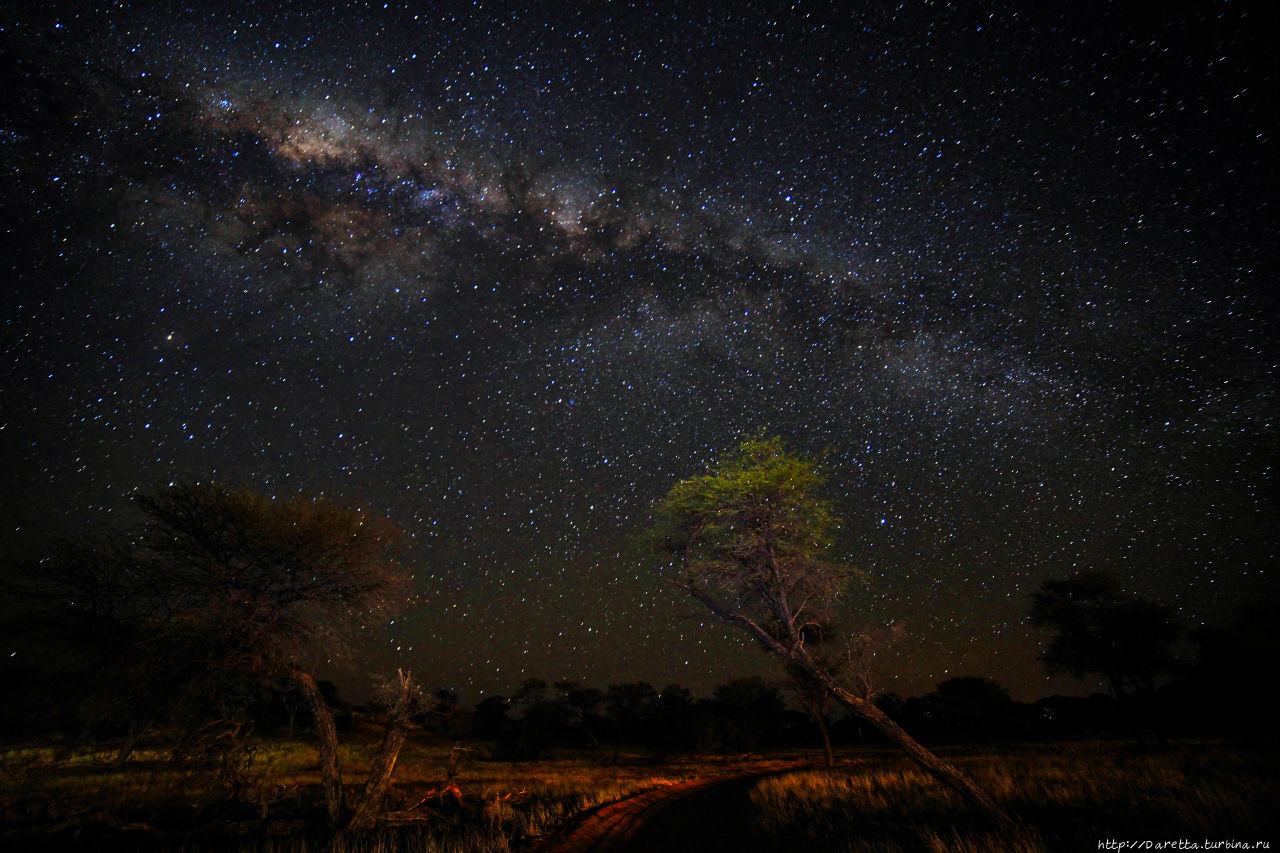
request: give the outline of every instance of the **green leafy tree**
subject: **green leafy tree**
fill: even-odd
[[[766,649],[806,675],[901,748],[931,774],[999,821],[1009,821],[988,795],[955,768],[918,743],[870,701],[847,688],[810,653],[810,638],[829,623],[836,599],[853,572],[830,557],[838,520],[829,502],[820,495],[825,481],[813,460],[787,450],[777,437],[758,436],[745,439],[735,451],[720,459],[707,473],[679,481],[654,508],[648,535],[657,546],[674,557],[680,569],[679,585],[721,620],[750,634]]]

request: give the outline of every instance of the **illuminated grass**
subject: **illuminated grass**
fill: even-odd
[[[762,850],[798,849],[852,853],[920,851],[1046,851],[1096,849],[1101,839],[1267,839],[1276,836],[1272,804],[1280,801],[1280,782],[1273,754],[1211,745],[1183,745],[1146,755],[1112,743],[958,752],[947,755],[1021,822],[1015,829],[995,831],[955,796],[894,751],[868,750],[846,753],[836,770],[793,772],[760,780],[752,790],[752,833]],[[640,756],[625,756],[618,765],[603,763],[604,755],[553,751],[534,763],[492,760],[484,744],[467,753],[455,778],[461,797],[443,792],[449,747],[410,739],[397,766],[388,827],[334,848],[319,827],[318,784],[312,748],[304,742],[261,741],[252,773],[255,781],[233,816],[249,835],[190,833],[159,848],[169,853],[308,853],[331,850],[335,853],[494,853],[522,848],[582,812],[653,787],[713,775],[729,769],[722,757],[687,757],[656,765]],[[156,821],[178,804],[214,821],[226,816],[214,799],[209,774],[175,769],[161,752],[142,749],[124,770],[109,769],[110,750],[86,751],[60,757],[48,748],[23,748],[0,753],[0,806],[8,827],[38,828],[69,821],[102,821],[112,826]],[[351,790],[361,782],[377,741],[361,732],[343,750],[344,779]],[[769,760],[802,759],[774,754]]]
[[[1021,749],[950,757],[1020,823],[1015,829],[995,830],[958,798],[903,758],[892,754],[847,760],[833,771],[805,771],[761,780],[752,791],[753,817],[763,850],[782,843],[808,849],[857,853],[909,851],[1045,851],[1095,849],[1099,840],[1272,839],[1277,826],[1271,803],[1280,802],[1280,785],[1273,752],[1262,754],[1210,746],[1183,746],[1148,754],[1135,754],[1121,745],[1093,744]]]
[[[449,747],[409,741],[400,756],[389,801],[391,826],[335,848],[356,853],[395,851],[506,851],[514,844],[538,837],[582,811],[655,787],[699,777],[723,768],[718,760],[685,759],[656,766],[638,756],[624,756],[618,765],[602,763],[602,756],[555,752],[535,763],[491,760],[485,745],[467,753],[455,778],[461,797],[444,792]],[[148,822],[179,805],[216,815],[211,773],[176,769],[164,753],[140,749],[123,769],[110,769],[111,750],[85,750],[59,758],[51,748],[23,748],[0,753],[0,830],[85,820],[116,826]],[[317,829],[319,780],[312,746],[298,741],[262,741],[250,774],[255,782],[243,795],[238,817],[256,823],[260,837],[225,839],[194,836],[162,849],[178,851],[233,850],[248,853],[302,853],[333,848]],[[378,742],[361,734],[342,747],[343,772],[349,795],[362,781]],[[278,830],[292,833],[290,837],[273,837]]]

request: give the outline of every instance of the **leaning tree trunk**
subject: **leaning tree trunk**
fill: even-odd
[[[1004,823],[1012,822],[1006,813],[980,788],[959,770],[919,743],[874,704],[834,685],[830,688],[834,696],[873,726],[939,781],[961,794],[965,798],[998,821]]]
[[[919,743],[877,706],[839,686],[829,674],[814,663],[803,646],[797,646],[788,656],[813,675],[835,699],[848,707],[873,726],[935,778],[961,795],[999,823],[1009,824],[1013,821],[984,791],[956,768]]]
[[[318,748],[320,760],[321,782],[327,818],[331,826],[338,826],[345,810],[345,805],[338,749],[338,739],[333,716],[313,678],[307,673],[294,668],[289,674],[290,678],[303,694],[313,714],[319,741]]]
[[[390,710],[380,749],[372,764],[360,799],[353,810],[345,831],[353,833],[362,832],[372,828],[381,811],[399,753],[405,740],[413,707],[413,685],[409,672],[402,671],[398,673],[399,689],[395,702]]]
[[[919,743],[875,705],[842,688],[827,671],[812,659],[799,636],[795,634],[792,645],[785,645],[775,636],[747,617],[722,605],[707,593],[691,583],[685,586],[691,594],[724,621],[747,631],[759,640],[767,650],[794,664],[824,687],[830,695],[866,720],[940,782],[954,790],[998,824],[1010,825],[1014,822],[984,791],[958,770]]]

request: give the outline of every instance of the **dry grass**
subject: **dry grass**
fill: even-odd
[[[165,825],[160,816],[186,812],[197,825],[235,823],[235,832],[169,834],[158,849],[152,833],[122,849],[238,853],[496,853],[523,848],[577,814],[642,790],[726,771],[723,757],[688,757],[657,765],[633,755],[614,765],[581,753],[553,753],[534,763],[492,760],[483,746],[466,754],[455,777],[460,796],[444,793],[449,747],[410,740],[400,757],[391,804],[393,826],[336,847],[316,830],[318,815],[312,748],[300,742],[261,742],[253,770],[254,782],[232,814],[219,804],[208,772],[176,770],[160,752],[141,750],[123,771],[107,768],[110,751],[86,751],[59,758],[49,748],[22,748],[0,753],[0,821],[25,841],[42,838],[42,826]],[[895,752],[866,750],[845,755],[836,770],[795,772],[760,780],[752,790],[754,833],[761,850],[798,849],[852,853],[920,851],[1018,851],[1094,850],[1101,839],[1265,840],[1275,836],[1274,803],[1280,802],[1280,784],[1273,753],[1194,743],[1144,755],[1117,744],[1083,744],[953,753],[950,757],[1021,821],[1016,829],[995,831],[956,797]],[[377,741],[361,733],[343,750],[345,780],[353,788],[362,778]],[[72,838],[83,849],[105,849],[77,828]],[[61,850],[66,833],[52,839]]]
[[[1273,839],[1277,828],[1273,807],[1280,797],[1274,750],[1260,752],[1209,745],[1182,745],[1146,754],[1116,744],[1089,744],[1003,750],[950,756],[960,768],[986,789],[1020,823],[1015,829],[995,830],[951,792],[943,788],[904,758],[893,754],[847,759],[833,771],[805,771],[763,780],[752,790],[754,816],[763,850],[775,844],[846,853],[897,853],[901,851],[1007,851],[1011,853],[1097,849],[1099,840],[1223,840],[1256,841]]]
[[[318,777],[312,747],[297,741],[260,742],[251,774],[254,783],[240,794],[241,803],[231,814],[254,834],[232,839],[185,835],[163,847],[175,851],[234,850],[246,853],[307,853],[314,850],[348,850],[354,853],[389,853],[396,850],[433,851],[502,851],[537,838],[576,814],[640,791],[703,776],[724,768],[720,759],[680,759],[657,766],[639,756],[623,756],[618,764],[604,763],[605,754],[553,753],[536,762],[493,761],[484,745],[465,753],[455,778],[458,795],[446,791],[449,747],[409,741],[400,755],[390,800],[392,828],[333,848],[320,832],[309,836],[305,830],[318,819]],[[51,748],[33,747],[0,752],[0,829],[25,831],[75,822],[113,827],[164,824],[160,816],[183,812],[194,820],[218,822],[229,810],[220,803],[211,772],[175,769],[164,752],[140,749],[123,769],[110,769],[111,750],[85,750],[59,757]],[[342,747],[343,776],[350,792],[362,780],[377,746],[377,739],[360,732]]]

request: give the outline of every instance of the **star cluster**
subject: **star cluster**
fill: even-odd
[[[1111,568],[1133,590],[1171,604],[1193,625],[1274,590],[1271,482],[1275,450],[1275,72],[1247,6],[1217,3],[1148,17],[1111,6],[1052,4],[980,14],[949,3],[872,4],[839,14],[823,4],[570,4],[542,9],[476,2],[317,8],[58,4],[3,14],[0,48],[12,101],[0,122],[6,255],[0,436],[7,473],[4,544],[12,552],[123,522],[132,493],[169,480],[217,479],[282,495],[303,489],[386,511],[411,534],[416,597],[377,652],[464,691],[507,691],[525,677],[711,685],[766,663],[672,592],[633,542],[650,503],[747,433],[764,428],[825,457],[846,523],[841,548],[870,580],[848,596],[851,622],[901,621],[912,638],[891,651],[892,688],[914,693],[956,674],[989,675],[1026,699],[1047,692],[1024,614],[1040,581],[1083,567]]]

